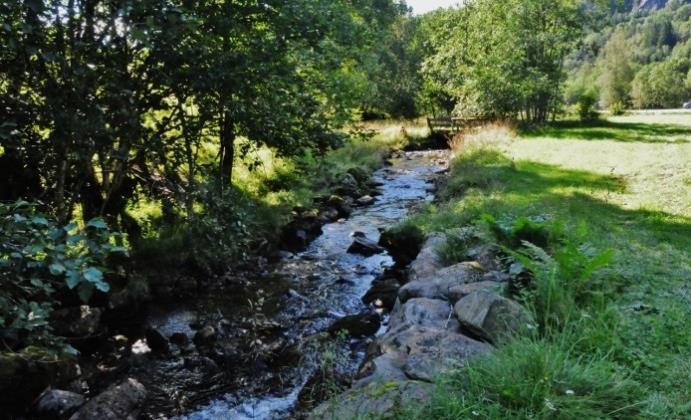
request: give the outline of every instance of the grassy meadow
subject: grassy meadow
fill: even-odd
[[[510,343],[477,364],[440,379],[431,405],[422,409],[407,409],[402,417],[437,418],[690,418],[691,406],[691,244],[691,113],[675,115],[637,114],[612,118],[588,125],[565,121],[537,129],[518,130],[504,125],[491,126],[455,139],[453,147],[456,156],[441,202],[409,220],[427,231],[447,231],[490,218],[499,222],[521,218],[549,221],[553,229],[556,225],[587,259],[611,250],[611,261],[580,284],[563,274],[564,265],[541,263],[536,277],[538,291],[530,298],[538,308],[547,301],[547,316],[563,321],[558,327]],[[541,285],[548,284],[549,295],[540,295]]]

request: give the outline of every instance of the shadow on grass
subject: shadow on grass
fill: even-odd
[[[603,197],[595,197],[587,193],[591,191],[621,193],[626,192],[626,183],[621,178],[584,171],[565,169],[558,166],[529,161],[513,162],[499,152],[483,150],[468,155],[456,162],[443,196],[448,199],[459,197],[470,188],[477,188],[483,193],[475,198],[467,198],[475,202],[463,208],[476,214],[486,212],[496,215],[511,214],[517,216],[547,213],[559,218],[576,222],[585,222],[595,234],[602,235],[615,230],[623,239],[634,238],[656,242],[669,242],[682,249],[691,247],[691,218],[659,211],[644,209],[633,210],[625,209]],[[462,219],[467,220],[474,215],[465,215]],[[455,223],[452,216],[449,220]]]
[[[529,138],[546,137],[561,139],[598,140],[607,140],[623,142],[664,143],[678,144],[691,142],[691,127],[669,124],[622,123],[607,121],[597,121],[589,123],[574,121],[562,121],[538,128],[523,130],[522,135]]]

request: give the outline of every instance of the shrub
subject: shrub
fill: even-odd
[[[105,222],[100,219],[89,220],[82,228],[74,222],[64,226],[58,225],[47,216],[38,213],[35,206],[22,200],[11,204],[0,204],[0,338],[14,347],[30,343],[55,343],[56,339],[51,336],[48,321],[53,305],[54,296],[58,291],[75,290],[83,302],[88,302],[95,291],[108,292],[110,287],[104,278],[108,256],[113,253],[125,253],[126,249],[115,244],[120,234],[109,231]]]
[[[599,114],[596,109],[597,101],[596,93],[590,92],[582,94],[579,98],[576,105],[579,117],[582,121],[592,121],[598,119]]]
[[[609,108],[610,111],[612,115],[616,116],[620,116],[625,114],[627,109],[626,105],[622,102],[616,102],[612,104],[611,104]]]

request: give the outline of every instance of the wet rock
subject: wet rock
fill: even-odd
[[[361,314],[359,315],[347,316],[340,319],[335,322],[328,328],[328,332],[332,334],[337,334],[342,331],[353,337],[362,338],[374,335],[379,330],[381,323],[380,317],[376,314]]]
[[[293,221],[286,225],[282,230],[280,243],[282,248],[287,250],[296,252],[305,249],[312,240],[321,234],[323,222],[319,220],[318,215],[308,212],[304,212],[296,215]]]
[[[99,329],[102,312],[100,308],[94,308],[87,305],[76,307],[66,308],[54,311],[51,316],[51,324],[56,334],[61,336],[77,338],[90,336],[95,334]]]
[[[455,312],[462,326],[471,331],[478,336],[495,343],[525,329],[533,321],[529,313],[523,306],[496,293],[485,290],[478,290],[459,300],[454,307]]]
[[[479,282],[460,285],[452,287],[449,291],[449,301],[454,304],[463,298],[475,292],[484,290],[492,292],[500,292],[501,288],[502,288],[501,284],[495,281],[481,281]]]
[[[387,249],[398,267],[404,267],[411,263],[418,255],[422,248],[425,238],[423,232],[415,226],[411,225],[404,225],[399,227],[383,231],[380,236],[379,245]]]
[[[169,341],[179,347],[183,348],[188,346],[190,341],[188,336],[186,334],[178,332],[171,335]]]
[[[94,419],[103,420],[133,420],[137,418],[142,404],[146,398],[147,392],[143,385],[134,379],[130,378],[121,383],[112,386],[88,402],[78,410],[75,414],[70,417],[70,420],[90,420]]]
[[[417,281],[431,278],[439,269],[444,268],[438,254],[438,250],[446,243],[447,239],[445,235],[438,233],[429,236],[425,241],[416,259],[410,264],[409,277],[411,281]]]
[[[353,254],[357,254],[362,255],[367,257],[384,252],[384,249],[380,247],[377,243],[367,238],[360,237],[356,237],[351,245],[346,252]]]
[[[356,203],[361,206],[368,206],[374,204],[376,200],[372,196],[368,195],[364,195],[356,200]]]
[[[148,328],[145,333],[147,344],[152,351],[156,353],[167,353],[169,350],[169,344],[168,340],[164,334],[159,330],[155,328]]]
[[[404,405],[423,405],[427,403],[434,389],[433,385],[414,381],[405,381],[401,382],[392,382],[374,383],[362,389],[350,390],[331,401],[322,404],[309,415],[308,420],[322,420],[368,418],[391,418],[395,416],[397,409]]]
[[[187,369],[191,370],[197,368],[201,368],[211,373],[219,371],[219,365],[212,359],[208,357],[203,356],[201,357],[185,357],[184,359],[183,366]]]
[[[348,169],[347,174],[351,176],[355,179],[358,184],[365,184],[369,181],[370,175],[368,171],[362,168],[356,167],[355,167]]]
[[[392,313],[389,325],[391,329],[403,324],[442,329],[447,329],[451,331],[457,331],[459,327],[459,322],[455,319],[453,309],[449,303],[441,300],[422,298],[418,298],[410,300],[398,307],[396,311]]]
[[[341,181],[335,191],[338,195],[360,196],[360,186],[357,180],[352,174],[348,173],[344,177]]]
[[[340,215],[339,211],[333,208],[327,207],[320,212],[320,217],[328,222],[337,221],[340,216]]]
[[[49,389],[40,396],[36,402],[34,410],[36,417],[40,419],[50,420],[57,419],[66,419],[85,403],[86,399],[81,395],[77,393],[63,390],[53,389]]]
[[[362,299],[365,304],[371,304],[376,307],[383,308],[389,311],[393,308],[397,298],[400,285],[399,281],[397,279],[389,278],[374,282],[372,286]]]
[[[206,325],[194,334],[193,341],[197,347],[203,347],[211,345],[216,342],[217,338],[217,334],[216,329],[212,326]]]
[[[443,268],[438,270],[432,274],[426,274],[426,277],[421,277],[403,286],[399,291],[399,298],[403,303],[410,299],[423,297],[433,299],[450,300],[450,290],[454,287],[482,280],[483,273],[480,268],[479,264],[475,262],[463,262],[452,266]]]
[[[335,195],[333,195],[328,198],[327,204],[338,212],[338,217],[342,218],[349,217],[352,212],[352,208],[349,201],[344,199],[345,198]]]

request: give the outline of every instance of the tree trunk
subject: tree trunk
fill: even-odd
[[[220,173],[221,191],[223,192],[226,186],[232,185],[232,175],[234,159],[234,146],[235,134],[232,119],[229,112],[225,111],[221,119],[220,142]]]

